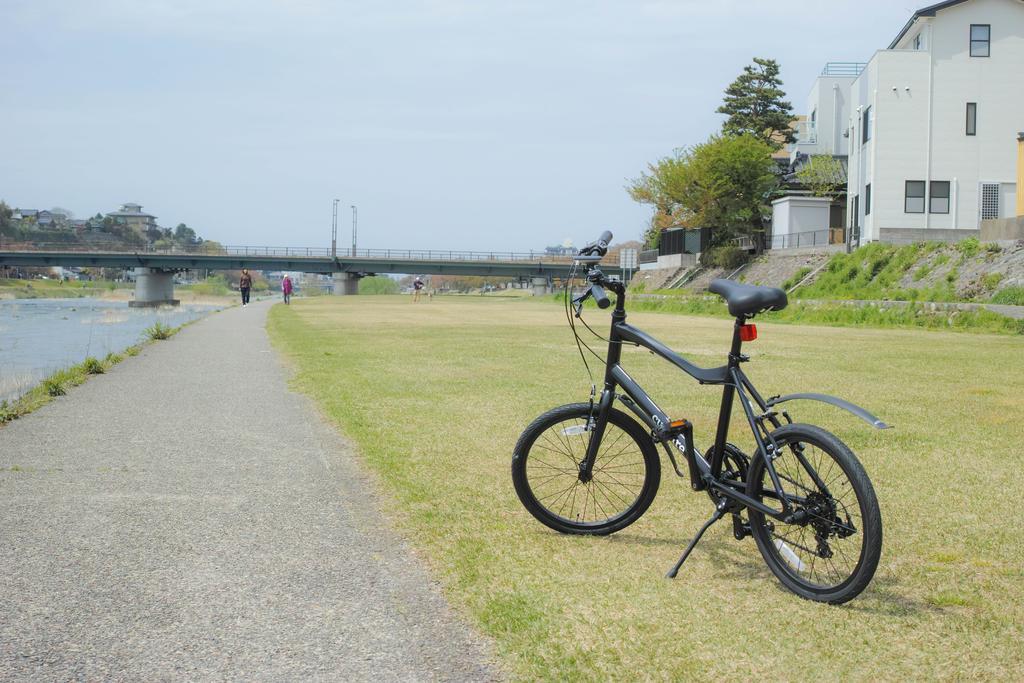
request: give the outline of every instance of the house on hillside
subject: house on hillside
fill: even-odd
[[[32,209],[25,209],[15,208],[12,213],[12,218],[15,220],[24,220],[33,221],[37,219],[38,210]]]
[[[134,203],[128,203],[121,205],[118,211],[107,213],[106,216],[110,217],[117,223],[127,225],[144,233],[148,230],[157,228],[156,217],[142,211],[142,206]]]
[[[797,140],[787,147],[787,169],[784,176],[785,195],[773,202],[772,236],[767,246],[774,249],[824,245],[843,242],[846,217],[846,195],[849,142],[847,123],[849,118],[851,86],[866,64],[854,62],[828,62],[812,86],[806,104],[807,115],[798,116],[795,124]],[[818,156],[828,156],[836,161],[835,183],[837,190],[832,197],[816,197],[799,179],[798,172]]]
[[[1024,89],[1018,86],[1024,61],[1024,2],[1020,0],[948,0],[917,10],[886,49],[877,50],[865,65],[857,65],[857,75],[819,81],[813,89],[806,128],[791,151],[795,162],[803,154],[847,155],[847,238],[855,245],[876,241],[899,243],[922,240],[957,240],[978,234],[981,220],[1015,215],[1017,134],[1024,129]]]

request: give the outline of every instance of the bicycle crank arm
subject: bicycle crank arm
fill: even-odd
[[[828,395],[816,393],[798,393],[779,397],[774,397],[766,401],[766,406],[770,408],[781,403],[792,400],[813,400],[823,402],[838,407],[851,413],[877,429],[887,429],[892,427],[865,409],[842,399]]]

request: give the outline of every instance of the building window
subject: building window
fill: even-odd
[[[976,136],[977,112],[977,103],[968,102],[966,106],[966,135],[971,136]]]
[[[865,143],[871,139],[871,128],[870,126],[871,120],[870,116],[871,108],[869,105],[864,111],[862,115],[862,144]]]
[[[905,186],[905,213],[924,213],[925,203],[925,181],[906,181]]]
[[[986,24],[972,24],[970,27],[970,57],[990,57],[990,25]]]
[[[950,181],[930,181],[930,195],[929,212],[935,214],[948,214],[950,206]]]
[[[871,184],[867,184],[865,188],[865,197],[864,202],[865,212],[865,216],[870,215],[871,211]]]

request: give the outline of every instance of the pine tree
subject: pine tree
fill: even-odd
[[[790,124],[793,119],[791,103],[782,99],[785,95],[779,75],[779,66],[775,60],[754,57],[754,64],[744,67],[744,72],[726,89],[723,105],[716,111],[729,116],[723,125],[723,132],[728,135],[750,134],[767,143],[775,150],[796,140]]]

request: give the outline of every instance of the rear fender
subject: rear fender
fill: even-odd
[[[886,429],[892,427],[865,409],[842,399],[828,395],[816,393],[798,393],[769,399],[766,404],[769,408],[787,401],[796,400],[811,400],[823,402],[845,410],[860,418],[877,429]]]

